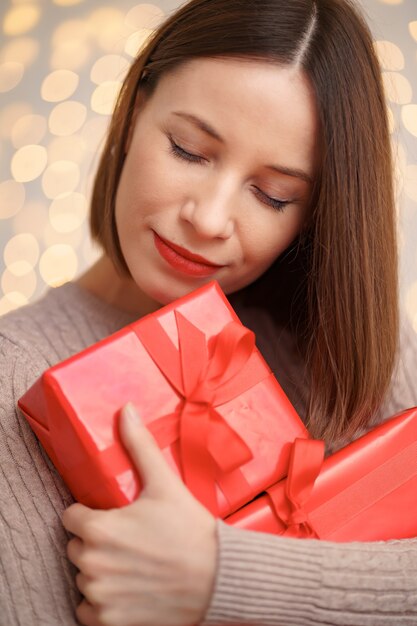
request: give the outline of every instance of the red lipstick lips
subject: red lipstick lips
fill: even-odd
[[[154,238],[155,246],[162,258],[172,267],[178,271],[191,276],[201,277],[210,276],[224,266],[214,264],[203,257],[187,250],[162,238],[154,231]]]

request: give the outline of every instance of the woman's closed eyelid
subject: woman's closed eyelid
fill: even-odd
[[[193,148],[184,147],[181,141],[173,138],[172,135],[168,135],[171,151],[174,155],[184,159],[190,162],[199,162],[208,161],[209,157],[202,154],[196,149],[194,153]]]
[[[204,163],[208,161],[208,158],[195,154],[184,148],[170,135],[168,135],[171,153],[177,158],[190,163]],[[255,194],[262,203],[267,205],[278,211],[283,211],[286,207],[288,205],[294,202],[296,200],[283,200],[272,197],[267,194],[259,188],[254,186]]]

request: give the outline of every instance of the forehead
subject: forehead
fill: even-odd
[[[242,149],[250,149],[252,153],[260,152],[266,156],[286,154],[287,164],[312,169],[315,160],[317,139],[317,112],[314,92],[306,75],[297,67],[258,60],[227,58],[203,58],[187,62],[161,78],[150,100],[151,107],[156,115],[169,115],[178,110],[193,114],[207,121],[230,145],[240,145]]]

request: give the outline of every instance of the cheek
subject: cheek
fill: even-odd
[[[184,177],[183,170],[177,171],[176,165],[171,156],[166,149],[160,147],[156,152],[135,150],[128,153],[122,173],[116,198],[116,215],[129,217],[129,219],[140,220],[146,216],[165,211],[181,202],[190,181]]]
[[[245,245],[247,261],[261,265],[268,265],[274,261],[292,242],[299,234],[303,225],[305,217],[305,210],[300,207],[288,207],[284,213],[273,213],[261,221],[256,225],[252,223],[252,227],[246,229]]]

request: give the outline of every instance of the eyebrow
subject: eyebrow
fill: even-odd
[[[177,111],[172,114],[191,123],[211,137],[223,144],[226,142],[210,124],[198,117],[192,114],[180,111]],[[291,177],[299,178],[312,185],[313,181],[312,178],[303,170],[296,168],[291,168],[280,165],[268,165],[266,168]]]

